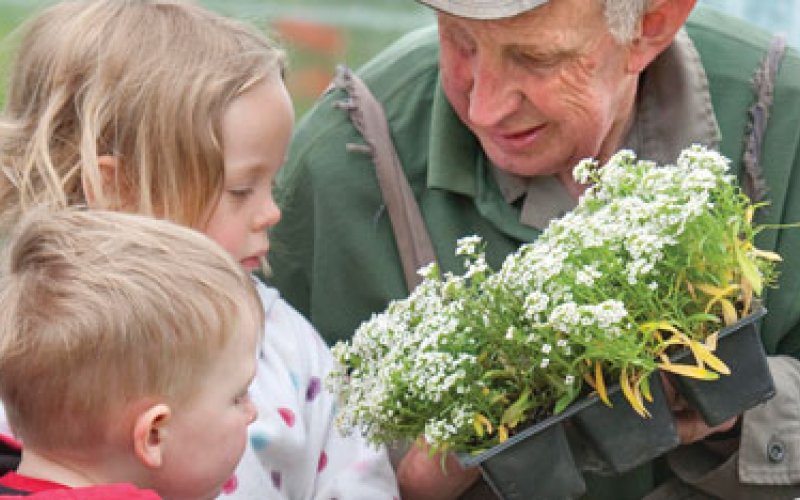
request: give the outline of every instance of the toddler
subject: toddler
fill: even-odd
[[[214,499],[233,472],[247,443],[247,428],[257,414],[247,392],[256,370],[256,349],[263,330],[263,309],[250,279],[224,250],[197,232],[162,220],[114,212],[69,210],[52,214],[39,210],[22,222],[8,242],[0,282],[0,395],[12,427],[24,442],[19,469],[0,477],[0,494],[28,494],[82,487],[79,498],[159,498],[154,494],[123,483],[153,490],[167,499]]]

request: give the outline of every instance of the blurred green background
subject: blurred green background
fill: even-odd
[[[401,35],[418,27],[435,22],[431,11],[411,0],[198,0],[204,5],[223,14],[245,20],[266,31],[279,40],[287,50],[289,57],[288,83],[299,117],[328,85],[338,63],[344,63],[355,68]],[[0,74],[2,78],[1,103],[6,85],[6,70],[15,38],[8,34],[32,13],[54,2],[54,0],[0,0]]]
[[[337,63],[343,62],[354,68],[404,33],[434,21],[433,12],[411,0],[198,0],[204,5],[226,15],[243,19],[271,33],[281,41],[289,53],[290,67],[288,83],[299,117],[306,110],[330,81]],[[800,0],[701,0],[699,1],[743,17],[774,31],[785,33],[790,43],[800,47]],[[0,88],[0,102],[2,102],[7,63],[11,47],[7,35],[29,14],[54,0],[0,0],[0,74],[3,84]]]

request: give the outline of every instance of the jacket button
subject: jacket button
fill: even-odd
[[[785,445],[780,441],[776,440],[772,441],[768,444],[768,457],[771,462],[775,463],[779,463],[783,461],[785,457]]]

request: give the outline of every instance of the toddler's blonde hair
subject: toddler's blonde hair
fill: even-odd
[[[224,174],[220,126],[228,102],[261,80],[273,78],[279,83],[283,70],[283,54],[265,36],[238,22],[186,2],[167,0],[91,0],[62,2],[34,17],[24,28],[11,75],[5,112],[0,122],[0,202],[5,224],[12,224],[26,208],[45,201],[62,207],[86,202],[85,186],[99,208],[135,210],[199,228],[221,192]],[[111,183],[102,175],[97,158],[108,154],[120,162]]]
[[[125,404],[147,398],[162,398],[178,406],[200,392],[209,366],[235,335],[261,336],[265,316],[252,280],[226,251],[199,232],[166,221],[139,215],[103,211],[70,209],[53,213],[40,209],[30,211],[10,237],[2,264],[0,284],[0,392],[11,426],[27,445],[50,450],[84,450],[108,438],[103,431],[121,423],[115,419]]]

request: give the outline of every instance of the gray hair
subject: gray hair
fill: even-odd
[[[624,43],[632,40],[636,32],[637,25],[648,7],[650,6],[652,0],[602,0],[604,4],[606,19],[611,33],[617,41]]]

